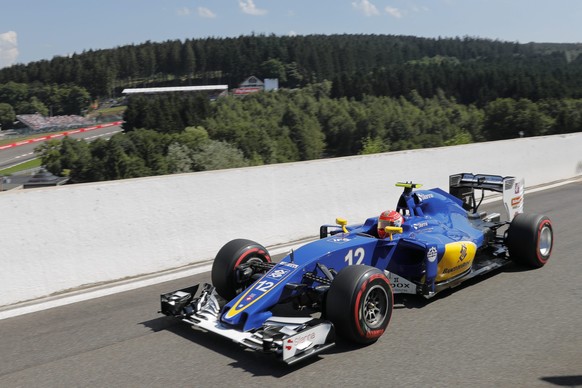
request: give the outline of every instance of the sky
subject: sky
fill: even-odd
[[[92,49],[106,49],[149,41],[156,42],[214,37],[233,37],[252,34],[298,35],[321,34],[375,34],[408,35],[433,38],[442,37],[474,37],[523,43],[533,42],[582,43],[582,0],[90,0],[0,0],[0,67],[80,53]]]

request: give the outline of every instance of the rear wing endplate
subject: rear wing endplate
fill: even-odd
[[[524,200],[524,179],[510,176],[505,177],[497,175],[464,173],[460,173],[449,176],[449,192],[456,197],[463,201],[463,207],[467,210],[476,213],[480,205],[483,200],[485,191],[491,191],[501,193],[506,212],[509,220],[512,220],[515,214],[523,212]],[[475,198],[475,189],[482,190],[482,195],[478,204]]]

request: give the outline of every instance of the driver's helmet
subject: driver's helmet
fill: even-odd
[[[390,226],[401,227],[404,220],[403,216],[399,212],[392,210],[388,210],[383,212],[380,216],[378,220],[378,235],[381,239],[386,237],[385,227]]]

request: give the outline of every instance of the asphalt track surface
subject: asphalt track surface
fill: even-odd
[[[364,347],[352,346],[340,340],[337,345],[319,356],[290,368],[266,356],[241,349],[228,340],[192,329],[188,326],[157,314],[159,294],[209,280],[209,273],[146,287],[109,296],[6,319],[0,321],[0,387],[164,387],[289,386],[446,387],[455,386],[502,387],[536,387],[582,386],[582,270],[580,233],[582,222],[582,181],[526,195],[525,211],[549,215],[553,222],[555,243],[551,259],[543,269],[533,270],[512,266],[442,294],[429,301],[414,297],[399,299],[388,330],[375,344]]]

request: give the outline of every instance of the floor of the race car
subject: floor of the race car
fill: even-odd
[[[276,305],[271,311],[274,316],[297,317],[305,317],[320,318],[322,314],[317,310],[309,307],[305,307],[298,310],[291,301],[287,303],[281,304]]]

